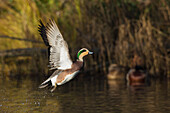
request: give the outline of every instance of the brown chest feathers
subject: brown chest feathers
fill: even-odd
[[[83,62],[81,61],[75,61],[77,62],[73,63],[71,68],[63,71],[62,73],[58,75],[57,79],[57,83],[61,83],[65,78],[68,74],[71,74],[79,70],[83,67]]]

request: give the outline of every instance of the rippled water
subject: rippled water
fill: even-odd
[[[15,79],[7,80],[0,80],[0,112],[22,112],[20,113],[27,112],[43,112],[72,113],[135,113],[139,112],[143,113],[145,112],[166,113],[170,111],[170,83],[166,80],[151,80],[150,84],[136,87],[131,86],[127,86],[124,81],[109,81],[102,76],[97,76],[93,75],[89,76],[85,76],[79,75],[75,79],[68,83],[62,86],[57,87],[57,89],[52,93],[47,89],[37,89],[38,85],[44,80],[32,77],[30,78],[24,78],[19,80]]]

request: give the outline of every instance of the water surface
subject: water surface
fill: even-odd
[[[150,84],[138,86],[127,86],[125,81],[108,81],[102,74],[101,76],[97,74],[92,75],[88,76],[81,74],[68,83],[62,86],[57,87],[57,89],[52,93],[47,89],[38,89],[38,85],[44,80],[38,78],[34,76],[30,77],[22,77],[22,79],[14,79],[6,80],[0,79],[0,112],[15,112],[19,113],[28,112],[43,112],[72,113],[138,113],[146,113],[150,112],[157,113],[166,113],[170,111],[170,83],[166,80],[151,80]]]

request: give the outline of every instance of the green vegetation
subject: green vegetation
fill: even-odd
[[[70,48],[71,55],[73,58],[81,47],[86,47],[95,53],[94,57],[85,60],[88,60],[85,68],[95,66],[97,70],[107,71],[108,64],[115,63],[128,67],[132,67],[132,62],[133,58],[136,54],[140,56],[142,63],[140,64],[148,70],[148,72],[154,76],[159,75],[166,75],[170,76],[170,57],[169,59],[170,47],[169,45],[170,41],[170,8],[169,10],[170,2],[167,0],[153,0],[155,1],[147,0],[73,0],[24,0],[0,0],[0,35],[4,35],[9,36],[33,40],[42,41],[37,29],[39,19],[42,19],[45,24],[51,17],[56,21],[62,33]],[[16,72],[23,72],[28,74],[32,72],[31,70],[45,70],[47,63],[47,59],[43,58],[42,55],[35,55],[28,58],[27,57],[21,58],[13,58],[9,63],[9,59],[2,58],[1,63],[2,64],[0,70],[9,73],[16,69]],[[29,42],[9,39],[0,38],[0,50],[23,48],[46,48],[43,44]],[[20,61],[23,65],[27,65],[26,68],[18,66]],[[40,61],[36,62],[37,57]]]

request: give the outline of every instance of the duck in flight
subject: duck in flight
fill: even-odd
[[[38,27],[38,31],[39,31],[42,38],[46,46],[48,46],[48,50],[49,64],[50,70],[55,69],[56,69],[51,76],[40,85],[39,88],[43,88],[47,86],[52,86],[51,92],[52,92],[56,89],[57,85],[61,85],[69,81],[74,78],[77,74],[83,67],[83,57],[89,54],[93,54],[93,52],[91,52],[87,49],[86,48],[82,48],[77,54],[77,60],[73,63],[71,59],[70,58],[69,51],[67,43],[63,38],[63,37],[58,28],[54,20],[50,20],[50,22],[45,27],[41,20],[40,23]]]

